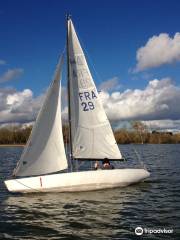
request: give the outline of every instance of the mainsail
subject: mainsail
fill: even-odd
[[[104,110],[95,85],[86,61],[86,59],[77,36],[71,19],[68,19],[68,49],[69,57],[68,55],[69,73],[70,103],[71,107],[70,111],[71,117],[70,121],[71,124],[72,152],[74,158],[83,159],[102,159],[106,158],[111,159],[121,159],[122,157],[114,137],[111,127]]]
[[[19,162],[14,172],[14,176],[25,176],[38,175],[50,173],[59,171],[67,168],[67,161],[64,147],[62,131],[61,113],[60,86],[60,81],[61,73],[62,69],[63,59],[61,58],[58,63],[53,81],[49,88],[45,99],[42,107],[38,115],[36,122],[34,126],[30,137],[26,146]]]

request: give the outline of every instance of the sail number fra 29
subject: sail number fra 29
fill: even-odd
[[[87,91],[83,92],[79,92],[79,97],[81,105],[83,109],[83,111],[87,111],[92,110],[95,108],[93,101],[96,97],[97,99],[97,97],[94,91]]]

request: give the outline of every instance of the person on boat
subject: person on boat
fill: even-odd
[[[111,164],[110,163],[108,159],[109,158],[104,158],[102,165],[103,163],[103,165],[102,169],[114,169],[114,166]]]
[[[94,169],[96,170],[100,169],[100,166],[98,161],[96,161],[94,165]]]

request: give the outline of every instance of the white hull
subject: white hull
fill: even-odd
[[[141,181],[150,176],[149,172],[143,169],[116,169],[112,170],[101,170],[91,171],[75,172],[46,175],[34,177],[29,177],[9,180],[5,181],[5,185],[10,192],[20,192],[24,193],[29,192],[69,192],[84,191],[88,191],[102,189],[117,187],[124,187]]]

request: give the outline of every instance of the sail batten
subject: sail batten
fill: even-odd
[[[72,147],[72,153],[74,158],[91,159],[102,159],[106,158],[111,159],[120,159],[122,158],[121,154],[114,137],[110,124],[108,120],[98,93],[89,69],[86,60],[84,53],[82,49],[73,25],[72,21],[68,19],[68,41],[69,65],[70,97],[71,111],[70,109],[71,117],[71,125]]]
[[[53,81],[48,90],[42,107],[39,113],[36,121],[32,130],[31,135],[15,170],[14,173],[15,176],[30,176],[35,175],[46,174],[56,172],[67,168],[67,161],[64,147],[62,131],[61,112],[61,101],[60,80],[63,62],[63,58],[61,58],[57,66],[54,77]]]

